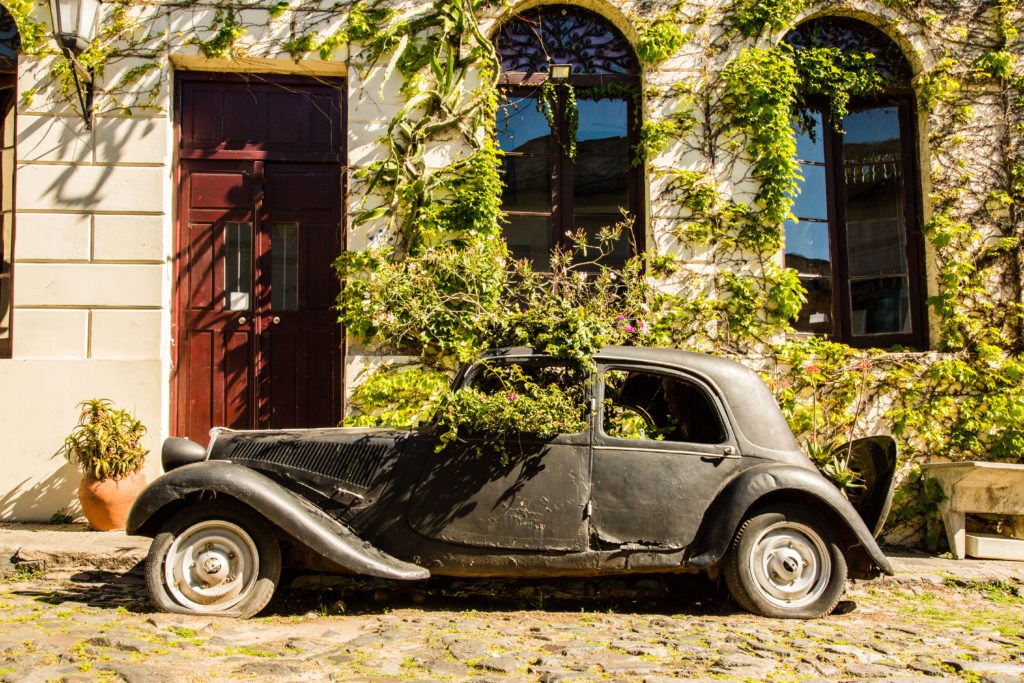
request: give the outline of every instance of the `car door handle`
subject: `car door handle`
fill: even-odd
[[[735,453],[735,448],[728,446],[722,449],[720,453],[706,453],[701,455],[701,459],[708,462],[718,462],[724,459],[738,457]]]

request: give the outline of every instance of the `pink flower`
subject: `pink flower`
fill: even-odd
[[[622,314],[618,314],[620,315],[617,315],[616,320],[617,322],[621,322],[624,320],[624,316]]]
[[[519,398],[518,394],[514,392],[510,392],[507,396],[507,400],[510,402],[514,402],[519,400]]]
[[[646,329],[646,324],[642,320],[637,322],[637,328],[642,331]]]
[[[635,332],[635,328],[631,325],[627,325],[624,329],[626,333],[631,333]]]

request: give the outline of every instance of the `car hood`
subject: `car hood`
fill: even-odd
[[[254,469],[276,474],[281,479],[303,484],[319,491],[331,498],[357,504],[363,502],[386,483],[409,438],[415,432],[391,428],[331,428],[323,429],[239,431],[215,430],[208,456],[208,460],[226,460]]]

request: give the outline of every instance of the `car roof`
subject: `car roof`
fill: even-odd
[[[733,418],[733,425],[739,437],[757,450],[793,452],[800,449],[772,394],[757,373],[736,361],[718,356],[669,348],[606,346],[593,356],[596,362],[606,364],[619,362],[636,363],[672,370],[681,370],[702,378],[716,389],[724,399]],[[542,356],[530,347],[521,346],[490,351],[484,357],[509,359]]]

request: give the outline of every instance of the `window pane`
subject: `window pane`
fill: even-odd
[[[794,119],[793,127],[796,132],[796,144],[797,150],[796,155],[799,160],[820,163],[825,162],[822,117],[822,112],[811,110],[808,113],[808,119],[811,124],[810,130],[804,130],[803,125],[806,121],[802,118]]]
[[[551,208],[551,161],[549,157],[526,156],[513,156],[502,158],[502,180],[504,184],[502,199],[502,208],[507,211],[513,210],[518,211],[549,212]]]
[[[578,157],[575,165],[573,182],[575,213],[619,213],[619,208],[628,208],[628,160],[624,157]]]
[[[785,247],[785,263],[787,267],[796,269],[799,273],[830,276],[831,271],[828,222],[803,220],[797,223],[787,219],[784,227]]]
[[[298,223],[291,223],[276,223],[272,225],[271,236],[272,277],[271,286],[271,309],[276,310],[298,310]]]
[[[605,374],[604,405],[602,427],[607,435],[620,438],[711,444],[720,443],[725,440],[725,433],[716,409],[704,391],[695,384],[672,377],[650,373],[613,370]]]
[[[792,213],[799,218],[814,218],[822,220],[828,220],[826,173],[825,167],[806,164],[800,164],[800,171],[804,178],[799,184],[800,190],[794,201]]]
[[[526,258],[532,261],[534,269],[542,272],[550,270],[550,258],[552,231],[550,217],[509,215],[505,233],[509,248],[513,258],[517,259]]]
[[[845,118],[843,125],[846,132],[843,141],[844,176],[846,193],[848,275],[850,279],[851,303],[851,330],[853,334],[910,333],[906,225],[904,211],[903,166],[898,107],[882,107],[853,113]]]
[[[833,332],[832,319],[832,306],[833,298],[832,281],[828,278],[809,278],[801,277],[800,281],[807,291],[807,302],[800,313],[793,327],[798,331],[819,334],[827,334]]]
[[[239,311],[249,310],[251,306],[252,262],[252,224],[245,222],[228,222],[225,227],[224,287],[225,297],[224,310]]]
[[[587,245],[599,246],[599,234],[605,229],[620,223],[623,219],[621,214],[613,215],[577,215],[574,224],[574,228],[583,229],[587,237]],[[604,247],[609,252],[600,259],[600,263],[605,266],[617,268],[622,267],[633,252],[632,245],[632,233],[627,230],[622,230],[615,242]],[[595,249],[582,257],[586,260],[598,259],[599,251]]]
[[[549,126],[544,116],[537,109],[537,99],[533,97],[512,98],[498,108],[496,126],[497,138],[500,148],[507,152],[539,153],[546,154],[550,152],[551,139]]]
[[[911,331],[909,308],[909,290],[907,277],[886,277],[851,281],[851,330],[854,335],[861,335],[899,333],[907,333]]]
[[[591,100],[581,99],[577,101],[578,119],[578,129],[577,134],[578,152],[586,154],[593,153],[627,153],[628,110],[626,99],[613,99]]]

